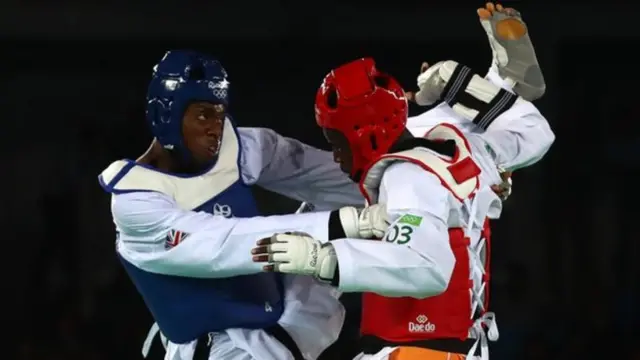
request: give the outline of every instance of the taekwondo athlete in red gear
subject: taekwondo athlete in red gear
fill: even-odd
[[[335,159],[359,186],[370,204],[385,203],[391,224],[382,242],[344,238],[321,244],[311,236],[280,234],[259,241],[254,260],[267,263],[264,270],[310,275],[333,284],[344,292],[364,292],[362,330],[363,338],[361,359],[453,359],[472,358],[480,346],[482,359],[488,357],[486,340],[498,338],[494,314],[487,311],[489,282],[490,236],[485,225],[487,216],[492,212],[496,218],[501,210],[501,201],[493,191],[465,136],[456,127],[446,124],[436,126],[423,138],[415,138],[406,130],[407,104],[404,91],[394,78],[377,70],[372,59],[361,59],[336,68],[324,79],[316,99],[316,119],[333,148]],[[473,78],[462,90],[495,90],[496,86],[481,78]],[[450,77],[451,85],[456,83],[457,77]],[[492,163],[488,170],[498,173]],[[507,113],[511,104],[501,110]]]
[[[257,128],[237,128],[227,111],[229,83],[225,70],[216,59],[190,51],[169,51],[154,69],[147,96],[147,120],[155,137],[153,146],[138,160],[122,160],[112,163],[99,177],[101,186],[112,195],[111,209],[117,232],[117,254],[128,274],[145,301],[161,332],[169,340],[166,359],[177,360],[205,359],[314,359],[338,337],[344,316],[344,309],[337,300],[335,290],[304,277],[289,277],[261,272],[261,265],[252,262],[249,253],[257,238],[268,236],[276,232],[303,231],[319,239],[331,240],[331,233],[344,226],[365,237],[382,236],[387,226],[382,216],[371,216],[373,212],[385,212],[374,207],[360,211],[348,207],[342,208],[343,217],[338,216],[338,211],[263,217],[259,216],[249,187],[255,183],[294,198],[320,205],[337,207],[360,202],[362,197],[331,161],[331,154],[280,136],[270,130]],[[375,225],[368,220],[381,219]]]

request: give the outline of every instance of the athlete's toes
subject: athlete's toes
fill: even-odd
[[[477,13],[480,19],[483,20],[487,20],[491,18],[492,14],[490,11],[484,8],[479,8],[478,10],[477,8]]]

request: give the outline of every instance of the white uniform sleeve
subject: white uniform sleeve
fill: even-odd
[[[448,104],[442,103],[426,112],[408,119],[407,127],[414,136],[422,136],[435,126],[441,123],[447,123],[455,125],[465,134],[474,145],[478,145],[490,157],[494,164],[506,170],[511,171],[534,164],[544,156],[554,141],[555,136],[546,119],[533,104],[520,98],[512,107],[500,115],[484,130],[454,112]]]
[[[339,289],[346,292],[373,292],[384,296],[395,297],[407,296],[421,298],[438,295],[446,290],[455,264],[455,259],[449,243],[447,219],[450,211],[449,192],[435,175],[412,163],[398,163],[392,165],[385,171],[380,189],[380,202],[386,202],[388,213],[392,222],[387,233],[382,241],[342,239],[332,241],[337,256],[340,277]]]
[[[548,122],[533,104],[520,98],[513,106],[495,119],[482,135],[470,134],[468,136],[481,138],[497,165],[506,170],[513,171],[517,169],[529,166],[540,160],[547,152],[555,140],[555,136]]]
[[[499,66],[495,63],[492,64],[485,76],[485,78],[494,84],[514,94],[513,88],[513,84],[506,80],[502,78],[499,74],[497,66]]]
[[[555,136],[546,119],[532,103],[520,98],[513,106],[495,119],[480,138],[485,142],[487,148],[493,157],[497,165],[506,170],[512,171],[532,165],[541,159],[547,152],[555,140]],[[498,74],[496,66],[494,64],[489,70],[485,78],[500,87],[513,93],[513,87]]]
[[[261,272],[262,264],[252,262],[251,250],[259,239],[278,233],[290,231],[302,231],[324,240],[328,238],[329,212],[320,212],[303,214],[246,218],[227,218],[202,212],[187,211],[180,209],[172,198],[166,195],[154,192],[136,192],[114,195],[112,201],[112,211],[118,234],[118,251],[125,259],[141,269],[149,272],[199,278],[220,278]],[[171,234],[175,240],[175,231],[180,231],[179,240],[170,247],[166,246],[167,237]]]
[[[269,129],[261,128],[240,128],[239,131],[243,147],[242,166],[243,177],[248,184],[256,184],[270,190],[297,200],[311,203],[318,209],[327,210],[349,205],[362,205],[364,200],[356,184],[349,179],[347,175],[340,170],[339,165],[335,163],[330,152],[317,149],[294,139],[284,137]]]

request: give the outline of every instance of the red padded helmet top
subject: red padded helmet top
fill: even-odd
[[[386,154],[405,129],[408,115],[408,106],[404,91],[398,82],[392,77],[377,70],[373,58],[362,58],[343,65],[333,70],[326,76],[317,92],[315,104],[316,121],[320,127],[335,130],[343,134],[349,142],[353,158],[352,176],[367,167],[369,163],[376,160],[380,156]]]

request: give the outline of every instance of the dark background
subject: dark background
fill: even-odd
[[[98,186],[96,175],[114,159],[141,155],[151,139],[144,122],[144,95],[152,67],[168,48],[191,48],[217,55],[229,71],[232,87],[232,114],[241,125],[270,127],[314,145],[325,147],[313,119],[313,95],[323,76],[332,67],[361,56],[375,56],[381,68],[395,75],[408,88],[413,88],[420,62],[456,59],[484,74],[490,62],[490,49],[475,14],[476,3],[470,1],[454,5],[396,1],[373,3],[353,1],[196,1],[140,0],[135,2],[29,1],[5,0],[0,15],[0,148],[4,165],[2,202],[4,330],[4,359],[53,360],[136,359],[152,319],[114,257],[114,232],[109,212],[109,198]],[[587,355],[602,359],[627,358],[640,359],[640,351],[631,346],[638,333],[638,240],[640,145],[638,118],[638,65],[636,51],[640,46],[636,7],[626,4],[595,5],[506,2],[524,12],[547,80],[547,95],[537,103],[556,131],[557,141],[543,162],[514,174],[514,193],[507,203],[503,218],[495,224],[492,305],[498,316],[502,339],[493,348],[492,359],[576,359]],[[291,211],[297,204],[280,198],[262,207],[267,214]],[[263,206],[273,196],[259,191]]]

